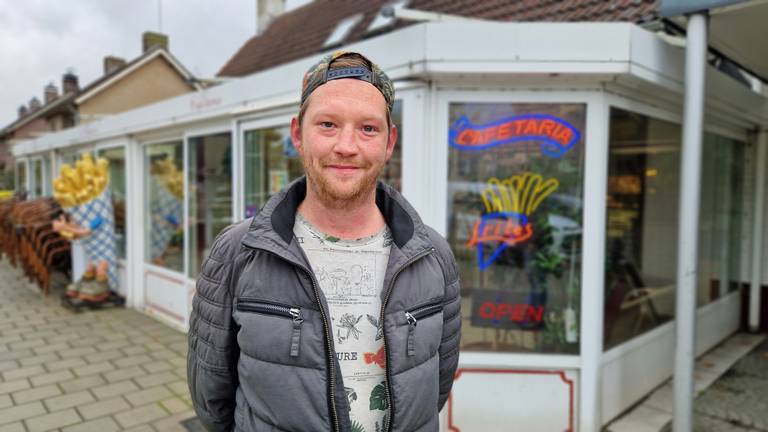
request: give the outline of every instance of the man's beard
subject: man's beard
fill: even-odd
[[[353,208],[360,203],[375,189],[378,177],[383,169],[383,165],[376,169],[368,170],[369,166],[363,166],[359,168],[365,173],[362,178],[355,180],[354,184],[340,187],[334,183],[329,174],[325,173],[322,167],[328,164],[321,160],[308,160],[304,157],[301,157],[302,164],[308,179],[308,185],[319,199],[324,206],[328,208],[341,209]]]

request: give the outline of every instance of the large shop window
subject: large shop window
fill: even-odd
[[[299,156],[291,140],[289,125],[261,129],[249,130],[244,133],[245,174],[245,218],[254,216],[272,195],[280,191],[289,183],[305,173]],[[393,106],[392,115],[392,120],[399,130],[398,139],[390,161],[386,164],[379,178],[396,189],[401,191],[402,143],[402,100],[397,100]]]
[[[680,190],[681,127],[675,124],[612,107],[610,117],[609,177],[608,182],[604,346],[608,349],[673,319],[675,308]],[[714,300],[735,289],[739,279],[741,219],[744,178],[742,173],[743,143],[705,133],[703,150],[699,240],[697,303],[701,305]]]
[[[462,282],[462,351],[530,352],[575,354],[579,352],[579,329],[584,137],[586,109],[584,104],[533,104],[452,103],[450,107],[449,132],[448,238],[456,257]]]
[[[189,213],[189,243],[190,247],[188,276],[192,278],[197,277],[204,258],[208,256],[215,237],[225,228],[232,223],[232,149],[230,132],[190,138],[188,139],[188,160],[189,164],[188,175],[189,199],[188,209]]]
[[[145,260],[149,263],[182,273],[184,267],[183,256],[184,241],[183,220],[184,181],[183,164],[183,147],[181,141],[146,146],[144,153],[145,205]]]
[[[113,207],[115,223],[115,231],[118,257],[121,259],[126,259],[126,172],[125,147],[116,147],[112,148],[99,150],[97,154],[99,158],[105,158],[109,163],[109,186]]]
[[[27,171],[26,173],[27,161],[21,161],[16,163],[16,186],[15,188],[16,192],[27,192]]]

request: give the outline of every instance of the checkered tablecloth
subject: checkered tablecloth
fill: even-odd
[[[69,209],[70,214],[75,222],[83,227],[91,229],[91,234],[81,240],[88,260],[96,265],[102,260],[106,260],[108,264],[109,285],[111,290],[116,291],[118,286],[117,265],[117,249],[114,224],[114,212],[110,192],[107,188],[99,196],[84,204]]]

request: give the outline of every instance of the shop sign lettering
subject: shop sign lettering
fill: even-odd
[[[451,127],[449,131],[449,144],[456,149],[474,151],[517,142],[528,141],[541,141],[541,150],[544,155],[554,158],[559,158],[571,149],[580,139],[580,132],[573,126],[564,120],[554,116],[545,114],[526,114],[504,118],[500,120],[483,124],[473,124],[465,115],[458,119]]]
[[[525,293],[510,291],[476,290],[473,294],[472,302],[471,321],[472,326],[479,327],[487,327],[511,329],[539,324],[543,322],[545,310],[545,304],[533,304],[532,299]]]

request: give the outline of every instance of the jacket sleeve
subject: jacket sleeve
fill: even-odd
[[[204,260],[197,282],[190,322],[188,339],[187,376],[193,405],[200,421],[208,431],[231,431],[234,424],[235,392],[238,382],[236,365],[239,354],[239,350],[236,340],[236,326],[232,319],[232,295],[234,256],[240,245],[240,239],[232,233],[237,232],[231,227],[221,233],[214,242],[208,257]]]
[[[444,297],[443,324],[442,340],[439,349],[439,388],[438,411],[442,409],[448,399],[458,365],[460,346],[461,318],[460,309],[461,301],[459,293],[460,289],[459,277],[454,257],[447,243],[443,239],[443,246],[438,248],[446,284]]]

